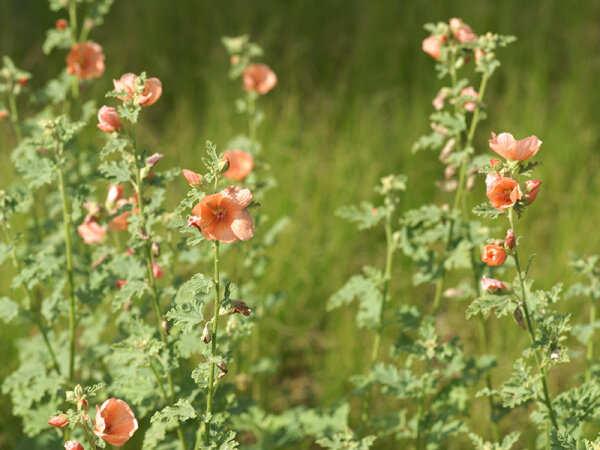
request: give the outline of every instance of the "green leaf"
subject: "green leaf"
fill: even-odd
[[[345,285],[336,293],[332,295],[327,304],[327,309],[330,310],[352,303],[356,298],[359,302],[359,312],[357,315],[357,321],[359,328],[374,327],[378,324],[382,298],[381,293],[374,282],[370,279],[362,275],[355,275],[349,279]]]
[[[494,219],[505,213],[504,212],[495,208],[488,203],[483,203],[471,209],[475,215],[487,218]]]
[[[169,320],[173,321],[174,325],[181,327],[182,333],[187,334],[191,332],[195,326],[199,324],[203,321],[202,302],[193,299],[191,302],[177,305],[172,309],[168,311],[166,315]]]
[[[358,229],[361,230],[368,229],[378,225],[385,217],[385,212],[384,208],[380,208],[376,209],[371,203],[366,202],[362,202],[359,208],[353,205],[340,208],[336,211],[336,215],[349,221],[358,224]]]
[[[100,165],[99,170],[111,184],[115,185],[128,182],[131,180],[130,170],[129,166],[126,162],[122,161],[113,161],[109,162],[105,162]]]
[[[149,288],[148,284],[144,281],[136,280],[128,280],[127,283],[120,288],[115,296],[112,303],[112,307],[113,311],[120,310],[123,306],[123,305],[128,303],[134,299],[140,298],[147,292],[149,292]]]
[[[0,318],[4,323],[8,323],[18,315],[18,310],[19,308],[17,303],[10,299],[6,297],[2,297],[0,300]]]
[[[168,423],[175,420],[182,422],[198,417],[195,410],[188,400],[184,399],[180,399],[175,405],[166,407],[154,414],[151,419],[151,423],[158,422],[164,422]]]
[[[516,308],[516,304],[512,301],[512,297],[508,295],[490,293],[486,292],[481,296],[474,300],[469,306],[466,311],[466,318],[469,319],[476,314],[480,314],[484,315],[492,309],[496,309],[495,313],[498,318],[513,312]]]

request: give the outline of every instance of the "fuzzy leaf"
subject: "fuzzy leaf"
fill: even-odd
[[[193,299],[191,302],[177,305],[172,309],[167,312],[167,318],[173,322],[177,326],[181,326],[182,333],[187,334],[191,332],[195,326],[203,321],[202,302]]]
[[[18,304],[12,300],[6,297],[2,297],[0,300],[0,318],[4,323],[8,323],[18,315]]]
[[[174,420],[181,422],[185,422],[186,420],[196,418],[197,416],[195,410],[188,400],[180,399],[175,405],[166,407],[154,414],[151,419],[151,423],[158,422],[164,422],[168,423]]]
[[[385,216],[385,212],[383,208],[376,209],[371,203],[366,202],[362,202],[359,207],[353,205],[340,208],[336,211],[336,215],[349,221],[350,222],[357,223],[359,230],[369,229],[379,224]]]

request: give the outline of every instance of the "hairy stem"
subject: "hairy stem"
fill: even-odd
[[[514,258],[520,284],[521,292],[521,299],[526,318],[526,322],[532,344],[535,340],[535,332],[534,325],[531,318],[526,297],[526,292],[524,279],[520,264],[518,253],[518,247],[516,244],[514,250]],[[549,417],[555,429],[559,429],[555,414],[553,410],[547,384],[547,372],[545,368],[541,367],[538,353],[536,349],[535,354],[536,362],[542,376],[542,383],[544,399],[544,402],[548,410]],[[513,218],[513,206],[509,210],[509,221],[512,229],[516,237],[517,235]]]
[[[215,287],[214,310],[214,315],[212,321],[211,361],[209,367],[209,377],[207,398],[206,413],[207,421],[205,422],[204,439],[204,444],[210,444],[210,438],[212,405],[215,389],[215,359],[217,352],[217,338],[219,313],[221,304],[220,295],[219,251],[219,241],[215,241],[213,245],[214,253],[214,283]]]
[[[9,104],[11,115],[11,120],[16,138],[18,144],[22,139],[22,134],[19,122],[19,117],[18,110],[15,97],[13,93],[12,86],[9,86],[8,93]]]
[[[153,257],[151,245],[151,239],[144,236],[144,250],[146,265],[147,276],[150,283],[153,307],[156,317],[158,331],[165,348],[169,348],[165,331],[162,326],[162,316],[159,297],[153,270]],[[143,182],[141,175],[141,162],[137,150],[136,128],[133,124],[132,131],[132,141],[133,145],[136,169],[136,186],[137,202],[140,216],[142,219],[142,223],[141,227],[144,234],[150,234],[146,229],[146,217],[144,213],[143,190],[142,186]],[[165,368],[169,391],[169,396],[167,397],[171,402],[175,403],[175,391],[170,368]],[[177,434],[183,448],[187,448],[181,424],[177,421]],[[162,387],[162,383],[158,384]]]

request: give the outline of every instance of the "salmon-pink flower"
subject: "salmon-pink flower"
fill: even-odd
[[[65,450],[84,450],[84,448],[79,442],[72,440],[71,441],[67,441],[64,445]]]
[[[189,184],[193,186],[202,184],[202,179],[200,175],[192,171],[183,168],[182,172],[184,176],[189,183]]]
[[[229,169],[222,175],[226,178],[238,181],[242,180],[252,171],[254,164],[253,157],[248,153],[242,150],[229,150],[224,153],[223,159],[229,161]]]
[[[471,85],[461,90],[460,95],[463,96],[478,98],[479,94],[474,89]],[[475,111],[477,105],[475,101],[471,100],[467,100],[469,101],[464,102],[462,106],[467,111],[471,112]]]
[[[519,185],[517,181],[510,178],[498,177],[492,179],[488,185],[486,194],[490,201],[493,207],[499,210],[503,210],[508,208],[515,204],[521,197],[519,190]]]
[[[505,245],[508,249],[514,249],[516,245],[516,238],[514,233],[512,229],[507,229],[507,234],[504,241]]]
[[[95,418],[95,423],[94,434],[115,447],[121,447],[130,439],[138,428],[138,424],[134,414],[128,404],[122,400],[114,398],[110,398],[104,402],[97,412]]]
[[[100,243],[106,234],[106,228],[98,224],[95,220],[91,220],[83,223],[77,227],[78,233],[83,239],[85,244]]]
[[[440,60],[441,50],[442,44],[441,40],[437,37],[432,35],[424,39],[422,43],[422,47],[423,51],[427,53],[436,60]]]
[[[484,247],[481,259],[485,263],[490,266],[497,266],[502,265],[505,261],[507,256],[506,252],[503,247],[495,244],[489,244]]]
[[[490,162],[491,167],[494,168],[495,168],[495,165],[501,161],[498,159],[491,159]]]
[[[66,414],[59,414],[59,415],[52,417],[47,423],[55,427],[59,428],[63,428],[67,426],[69,422],[67,417]]]
[[[502,177],[500,174],[492,172],[491,172],[486,175],[485,181],[486,185],[486,190],[487,188],[488,192],[494,182]]]
[[[455,38],[461,43],[469,42],[473,42],[477,40],[477,36],[472,30],[469,25],[465,24],[461,19],[456,18],[452,18],[449,22],[450,28],[452,31]]]
[[[148,78],[144,85],[144,91],[136,97],[136,102],[141,106],[149,106],[155,103],[160,97],[162,93],[162,84],[158,78]],[[113,80],[114,87],[116,91],[125,91],[126,95],[118,98],[123,101],[130,100],[136,96],[136,83],[137,75],[130,73],[126,73],[118,80]]]
[[[68,27],[68,23],[67,20],[63,19],[57,19],[55,23],[56,29],[60,30],[64,30]]]
[[[123,188],[120,184],[115,186],[111,185],[108,190],[106,201],[107,204],[113,204],[123,197]]]
[[[97,116],[99,121],[98,128],[106,132],[111,133],[118,130],[122,127],[122,123],[118,114],[114,107],[102,106],[99,111]]]
[[[542,181],[536,180],[527,180],[525,184],[526,190],[527,188],[527,193],[522,197],[527,200],[527,205],[531,204],[536,198],[538,194],[539,188],[539,187],[542,183]]]
[[[108,228],[115,231],[123,231],[127,229],[128,225],[128,219],[131,214],[131,211],[125,211],[112,219],[108,224]],[[136,197],[131,197],[128,199],[118,199],[116,203],[116,207],[110,213],[113,214],[118,210],[118,208],[127,204],[136,205]],[[133,212],[139,212],[139,208],[135,206],[133,208]]]
[[[152,267],[153,275],[155,279],[159,279],[163,277],[163,271],[162,269],[157,263],[153,262]]]
[[[74,44],[71,49],[66,58],[67,68],[67,73],[76,75],[80,79],[98,78],[102,75],[105,69],[104,59],[105,59],[101,46],[92,42],[84,42]]]
[[[261,94],[265,94],[275,87],[277,80],[275,73],[265,64],[251,64],[243,73],[243,86],[246,91],[253,91]]]
[[[444,90],[440,90],[432,102],[433,105],[436,111],[443,109],[446,96],[446,94]]]
[[[484,290],[494,290],[505,289],[507,288],[505,284],[501,281],[483,276],[480,285],[481,283],[481,288]]]
[[[497,153],[507,159],[522,161],[529,159],[537,153],[543,142],[534,135],[530,136],[521,140],[515,140],[512,134],[504,132],[497,136],[492,131],[492,139],[488,141],[490,148]]]
[[[231,186],[218,193],[204,197],[192,210],[194,216],[189,225],[196,226],[209,241],[215,239],[221,242],[230,243],[239,239],[244,241],[254,237],[254,221],[246,209],[252,199],[252,195],[249,189],[244,189]]]
[[[480,62],[480,61],[484,55],[484,54],[483,50],[482,50],[478,48],[478,49],[475,50],[475,60],[477,63]]]

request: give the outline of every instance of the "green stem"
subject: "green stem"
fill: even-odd
[[[12,90],[12,86],[9,86],[9,92],[8,96],[11,115],[11,121],[13,125],[14,132],[16,137],[17,143],[20,143],[22,139],[22,135],[20,126],[19,121],[19,117],[18,110],[15,97]]]
[[[169,398],[169,397],[166,392],[163,385],[162,381],[155,367],[154,366],[150,357],[148,357],[148,363],[160,389],[163,398],[166,402]]]
[[[31,314],[41,333],[52,362],[52,365],[57,374],[61,375],[61,373],[55,353],[52,347],[46,330],[43,324],[41,317],[37,308],[31,308],[34,303],[34,299],[32,294],[26,283],[22,283],[28,302],[28,307],[25,309],[32,313]],[[21,272],[21,264],[18,258],[14,244],[6,225],[2,222],[2,227],[6,238],[7,244],[12,246],[11,254],[14,268],[19,272]]]
[[[372,349],[370,367],[372,368],[378,360],[380,352],[382,339],[385,326],[385,310],[387,302],[393,262],[394,246],[392,231],[392,214],[393,210],[391,206],[386,205],[386,219],[385,224],[386,246],[386,255],[384,271],[384,278],[382,290],[382,299],[377,328]],[[366,394],[362,407],[361,420],[364,426],[365,425],[369,415],[370,406],[372,398],[372,390],[369,390]],[[391,203],[391,198],[387,200]]]
[[[415,444],[415,449],[419,450],[422,448],[426,448],[426,442],[422,446],[423,434],[423,428],[421,424],[422,420],[423,413],[425,409],[425,403],[426,399],[425,386],[422,382],[420,397],[419,395],[419,402],[417,414],[417,432]],[[429,372],[430,366],[430,361],[428,358],[425,369],[425,373]]]
[[[525,284],[523,274],[521,270],[517,246],[516,244],[513,253],[521,289],[521,299],[526,318],[526,322],[532,344],[535,340],[535,331],[527,303]],[[545,368],[541,367],[537,349],[534,353],[538,367],[542,376],[542,382],[544,401],[554,428],[559,429],[555,414],[553,410],[547,384],[547,373]],[[514,207],[509,208],[509,220],[511,228],[516,236],[517,236],[513,218],[513,211]]]
[[[75,0],[71,0],[69,7],[69,21],[71,37],[73,44],[77,43],[77,15],[76,2]]]
[[[147,276],[151,286],[151,291],[153,303],[153,307],[156,317],[158,331],[165,348],[169,348],[165,331],[162,326],[162,317],[159,297],[153,270],[153,258],[150,238],[144,240],[144,248]],[[141,162],[137,150],[136,128],[135,123],[132,128],[132,141],[134,153],[136,169],[136,190],[139,213],[142,220],[141,229],[146,233],[150,234],[146,229],[146,217],[144,213],[143,191],[142,188],[143,181],[141,177]],[[175,401],[175,390],[170,369],[167,367],[165,370],[169,388],[169,400],[174,403]],[[177,434],[183,449],[186,449],[185,437],[180,423],[177,421]]]
[[[73,269],[72,254],[71,229],[71,218],[66,193],[66,185],[64,179],[64,172],[60,162],[58,167],[59,183],[59,187],[61,194],[63,213],[63,218],[66,256],[67,270],[67,275],[69,290],[69,339],[70,343],[69,352],[69,380],[74,382],[75,360],[76,332],[76,311],[75,290]],[[62,142],[59,146],[59,159],[63,156]]]
[[[90,433],[86,425],[83,425],[82,428],[86,437],[87,440],[90,445],[90,447],[92,450],[96,450],[97,448],[93,437]]]
[[[217,341],[218,323],[221,300],[220,299],[220,284],[219,261],[219,241],[215,241],[213,244],[214,254],[214,283],[215,287],[214,314],[212,324],[211,359],[209,369],[209,377],[207,398],[206,411],[206,418],[204,434],[204,443],[208,445],[210,442],[211,416],[212,412],[212,405],[215,389],[214,382],[215,384],[215,359],[217,351]]]
[[[256,140],[256,122],[255,118],[256,106],[256,99],[254,93],[250,92],[248,95],[248,108],[247,106],[248,114],[248,121],[249,137],[252,151],[256,150],[255,146]]]
[[[588,340],[587,346],[586,357],[586,367],[585,380],[588,381],[591,379],[591,371],[592,365],[594,361],[594,324],[596,320],[596,316],[597,302],[593,292],[595,292],[595,287],[596,283],[592,282],[591,290],[592,292],[592,301],[590,307],[590,315],[589,322],[592,330],[592,334]]]

